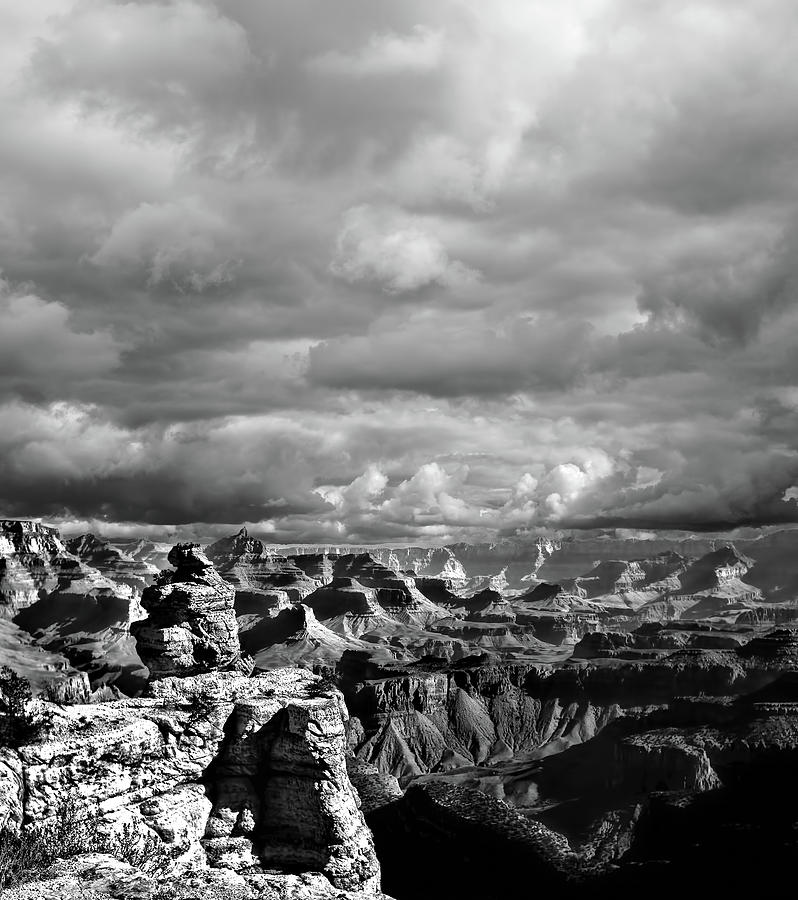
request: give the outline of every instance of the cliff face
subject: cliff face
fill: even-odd
[[[561,696],[543,689],[551,668],[546,666],[510,665],[480,667],[452,672],[414,673],[399,677],[358,683],[344,682],[343,687],[352,719],[350,734],[355,755],[375,765],[379,771],[406,779],[431,771],[445,771],[465,766],[496,763],[547,744],[556,749],[589,739],[624,711],[610,697],[594,700],[587,696]],[[536,683],[540,690],[530,689]]]
[[[294,603],[301,601],[321,585],[322,581],[308,577],[305,572],[285,556],[266,548],[261,541],[250,537],[245,528],[235,535],[221,539],[207,547],[206,552],[222,577],[235,588],[238,602],[248,609],[255,603],[265,606],[274,605],[284,596]]]
[[[65,545],[68,551],[99,572],[116,583],[129,585],[139,595],[158,573],[159,569],[153,564],[138,558],[109,542],[89,533],[66,541]]]
[[[470,666],[465,663],[436,671],[424,671],[412,666],[402,672],[373,671],[349,657],[341,662],[341,684],[351,716],[350,741],[356,755],[384,772],[407,780],[428,772],[444,772],[459,767],[500,763],[520,753],[543,757],[591,739],[617,718],[638,717],[651,708],[665,707],[677,696],[728,697],[775,689],[789,671],[798,670],[798,635],[782,629],[735,650],[683,649],[661,658],[630,661],[615,658],[568,662],[560,666],[523,664]]]
[[[246,881],[248,868],[321,873],[331,888],[372,896],[379,893],[379,868],[357,796],[346,774],[344,720],[340,695],[315,688],[317,678],[302,670],[277,670],[251,679],[229,672],[182,678],[164,678],[151,686],[151,697],[86,706],[56,707],[39,701],[36,706],[42,734],[36,742],[0,753],[0,824],[17,831],[46,823],[68,810],[77,820],[90,820],[96,835],[124,832],[128,842],[156,841],[168,860],[170,872],[194,874],[204,868],[233,870]]]
[[[56,529],[35,522],[20,520],[2,520],[0,524],[0,615],[11,618],[20,610],[37,602],[41,592],[47,592],[87,574],[80,566],[74,556],[68,552],[61,540]]]
[[[137,591],[129,584],[114,581],[67,549],[55,529],[35,522],[7,520],[0,522],[0,618],[9,623],[2,629],[7,633],[13,628],[21,638],[12,649],[10,660],[22,674],[32,674],[35,682],[50,680],[41,676],[48,671],[74,671],[79,669],[88,673],[94,686],[117,681],[127,690],[134,690],[143,683],[143,670],[129,632],[130,621],[141,616]]]

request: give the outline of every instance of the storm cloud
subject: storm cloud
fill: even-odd
[[[306,0],[280,4],[227,0],[41,0],[0,11],[0,513],[107,530],[180,528],[206,535],[243,522],[284,541],[450,541],[559,528],[721,528],[798,520],[798,68],[798,23],[790,0],[638,3],[633,0],[374,2]]]

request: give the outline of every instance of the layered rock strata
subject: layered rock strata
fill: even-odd
[[[721,697],[755,695],[766,701],[783,702],[798,685],[798,634],[790,629],[779,629],[734,650],[687,648],[656,658],[572,660],[562,665],[532,664],[480,665],[473,659],[435,669],[419,665],[378,668],[349,653],[339,663],[340,681],[352,717],[353,748],[356,755],[387,773],[408,781],[426,772],[438,772],[476,765],[496,765],[522,752],[545,756],[591,739],[618,717],[637,718],[653,708],[665,708],[677,696]]]
[[[50,682],[78,669],[87,673],[94,687],[116,682],[129,692],[141,688],[143,669],[129,632],[129,623],[142,615],[137,598],[144,581],[135,578],[137,588],[128,580],[116,581],[67,549],[55,528],[26,520],[2,520],[0,524],[0,656],[19,673],[29,678],[38,692],[44,690]],[[139,565],[131,560],[130,564],[134,569]],[[80,545],[88,551],[88,542]]]
[[[206,552],[221,576],[235,588],[241,613],[283,605],[286,599],[292,603],[300,602],[322,584],[324,580],[311,578],[290,559],[264,546],[263,542],[249,536],[245,527],[235,535],[221,539],[208,547]]]
[[[234,606],[235,590],[217,574],[210,561],[196,544],[176,544],[167,557],[176,571],[162,573],[155,584],[146,589],[142,597],[142,605],[149,615],[147,619],[133,623],[131,631],[135,637],[139,655],[150,671],[150,678],[161,678],[174,675],[185,676],[243,665]]]
[[[102,539],[91,533],[87,533],[67,541],[65,545],[68,551],[116,583],[128,585],[139,594],[149,585],[160,570],[152,564],[137,558],[109,541]]]

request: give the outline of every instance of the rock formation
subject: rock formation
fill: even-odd
[[[90,565],[84,564],[77,556],[70,552],[61,540],[57,529],[34,522],[22,520],[0,520],[0,614],[10,618],[20,611],[35,604],[45,595],[56,593],[64,597],[98,596],[107,593],[128,599],[133,595],[129,587],[116,584]]]
[[[109,541],[99,538],[93,534],[87,533],[65,542],[66,549],[85,563],[116,583],[128,585],[140,595],[149,583],[150,584],[159,571],[156,566],[132,555]]]
[[[259,667],[268,668],[279,666],[301,666],[308,668],[320,665],[333,668],[346,650],[371,651],[388,659],[401,658],[401,654],[381,653],[379,646],[371,646],[348,634],[337,633],[318,621],[311,608],[304,604],[296,604],[280,612],[277,616],[265,618],[241,632],[242,646],[252,656]]]
[[[234,592],[195,544],[177,544],[168,556],[176,571],[164,573],[142,598],[150,617],[133,628],[151,677],[146,698],[67,707],[27,700],[24,731],[17,730],[12,707],[0,709],[0,734],[21,735],[12,748],[0,749],[0,830],[34,842],[44,829],[79,833],[82,856],[58,864],[37,881],[11,889],[11,898],[109,896],[161,896],[165,877],[210,897],[235,885],[237,897],[379,898],[379,866],[346,765],[345,709],[341,695],[305,670],[285,669],[254,677],[231,670],[243,668],[233,604]],[[171,897],[196,895],[172,891]]]
[[[333,573],[336,578],[352,578],[364,586],[376,590],[376,600],[385,612],[393,619],[422,628],[426,628],[435,621],[445,617],[449,614],[427,599],[416,586],[414,578],[400,573],[379,562],[369,553],[343,555],[334,560]]]
[[[40,734],[35,743],[0,752],[0,825],[18,831],[42,826],[68,811],[75,823],[90,822],[92,841],[122,834],[129,845],[149,846],[172,882],[178,873],[195,887],[238,884],[241,896],[273,896],[257,890],[275,890],[274,896],[379,897],[379,869],[371,837],[346,771],[344,721],[340,694],[319,687],[317,678],[302,670],[278,670],[251,679],[229,671],[152,682],[148,698],[62,708],[39,702]],[[77,862],[66,884],[57,867],[50,881],[63,889],[94,877]],[[306,894],[281,893],[303,885]],[[123,866],[116,873],[131,878],[135,875]],[[46,896],[46,878],[38,896]]]
[[[173,544],[139,538],[122,539],[112,538],[106,542],[126,555],[151,570],[156,574],[167,566],[167,558]]]
[[[149,615],[147,619],[135,622],[131,627],[140,657],[150,671],[150,677],[156,679],[173,675],[186,676],[223,669],[232,669],[243,664],[234,607],[235,590],[218,575],[209,559],[196,544],[176,544],[167,557],[176,570],[162,573],[155,584],[146,589],[142,597],[142,605]]]
[[[629,636],[614,636],[607,643],[608,658],[575,659],[560,665],[480,662],[474,658],[434,669],[421,664],[377,667],[355,654],[346,654],[339,663],[340,681],[357,733],[353,740],[354,753],[383,772],[408,780],[424,773],[499,762],[519,753],[547,755],[593,738],[618,717],[636,717],[649,708],[665,708],[675,696],[720,697],[754,695],[781,702],[798,690],[798,636],[790,629],[780,629],[735,649],[703,649],[686,646],[681,650],[632,654],[628,660],[618,656],[618,649]],[[668,643],[668,633],[640,641]]]
[[[798,853],[794,831],[798,750],[798,632],[788,627],[766,630],[761,621],[788,620],[795,606],[787,596],[772,604],[757,585],[778,585],[774,557],[757,577],[756,547],[652,540],[650,548],[609,538],[526,547],[410,549],[342,553],[342,548],[276,552],[243,531],[203,552],[195,545],[179,544],[168,553],[172,567],[143,592],[148,617],[130,627],[151,677],[138,699],[116,699],[108,685],[121,670],[115,649],[131,643],[128,624],[152,548],[129,549],[86,535],[65,546],[54,530],[34,523],[6,523],[2,530],[0,649],[16,669],[32,660],[62,681],[42,688],[28,707],[38,734],[0,752],[0,830],[26,834],[70,811],[76,823],[91,822],[92,854],[57,864],[37,883],[13,889],[9,898],[156,897],[168,881],[173,900],[210,896],[355,900],[379,896],[379,872],[368,824],[396,897],[505,897],[525,884],[558,897],[600,896],[696,878],[719,853],[752,854],[774,872]],[[417,861],[432,858],[437,874],[419,879]],[[242,648],[266,671],[248,678]],[[343,694],[309,673],[310,666],[335,678]],[[0,727],[13,720],[8,703],[0,711]],[[121,840],[132,849],[111,859]],[[782,536],[772,553],[793,546]],[[132,856],[153,853],[141,866]]]
[[[135,690],[143,684],[144,671],[129,632],[129,622],[141,615],[136,590],[127,583],[114,581],[67,549],[55,528],[29,521],[8,520],[0,522],[0,649],[9,646],[8,662],[43,689],[47,682],[60,679],[62,672],[86,671],[94,687],[117,682],[126,690]]]
[[[280,605],[283,598],[295,603],[301,601],[321,585],[323,581],[309,578],[305,572],[285,556],[269,549],[260,540],[250,537],[245,527],[236,534],[211,544],[206,551],[208,557],[216,567],[219,574],[235,588],[240,612]]]

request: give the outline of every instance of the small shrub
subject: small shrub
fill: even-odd
[[[126,823],[119,832],[108,835],[97,831],[96,822],[89,818],[73,804],[65,803],[59,809],[55,817],[47,823],[29,828],[18,835],[7,829],[0,830],[0,896],[4,888],[40,877],[58,859],[65,859],[89,853],[103,853],[141,869],[145,869],[153,873],[165,873],[171,862],[171,856],[167,848],[154,833],[143,836],[133,824]]]
[[[20,835],[6,829],[0,832],[0,890],[10,885],[35,878],[58,858],[65,858],[87,852],[88,835],[85,817],[81,818],[70,805],[64,803],[53,820],[24,830]]]
[[[311,683],[307,688],[307,692],[310,697],[328,696],[331,691],[335,691],[337,687],[335,678],[329,675],[323,675],[319,681]]]
[[[189,721],[193,721],[197,719],[208,719],[212,718],[215,711],[219,708],[220,702],[220,698],[206,692],[198,692],[187,697],[186,702],[190,716]]]
[[[28,704],[32,698],[30,682],[4,664],[0,669],[0,710],[4,713],[3,720],[0,724],[0,746],[18,747],[30,741],[34,736],[36,731],[32,717],[28,711]]]
[[[139,869],[146,869],[151,872],[164,872],[171,863],[172,857],[164,843],[154,834],[150,832],[142,836],[138,829],[131,823],[125,823],[120,833],[115,834],[104,842],[105,849],[95,852],[104,852]]]

